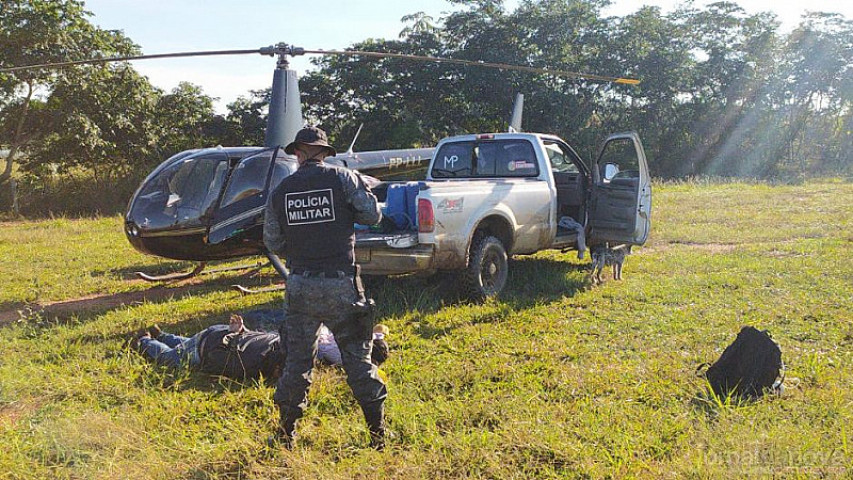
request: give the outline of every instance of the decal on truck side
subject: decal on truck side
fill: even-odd
[[[437,206],[438,210],[444,213],[458,213],[463,211],[463,206],[464,196],[459,198],[453,199],[446,198],[441,201]]]

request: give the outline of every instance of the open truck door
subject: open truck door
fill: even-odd
[[[648,236],[650,228],[651,198],[651,183],[645,154],[639,137],[636,131],[612,135],[607,138],[592,169],[593,183],[590,216],[591,229],[589,235],[589,244],[603,243],[638,245],[644,244]]]

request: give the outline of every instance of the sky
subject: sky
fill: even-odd
[[[105,29],[121,30],[147,54],[207,50],[253,49],[281,42],[310,49],[341,49],[368,38],[397,38],[404,25],[401,20],[405,15],[421,11],[437,19],[458,7],[445,0],[420,0],[416,2],[396,0],[246,0],[239,2],[227,0],[85,0],[86,9],[92,13],[91,22]],[[204,93],[218,99],[215,103],[217,112],[225,114],[227,104],[251,91],[269,87],[275,65],[274,58],[258,55],[134,61],[135,68],[159,88],[169,91],[183,81],[201,86]],[[853,20],[853,0],[737,0],[748,13],[767,11],[775,13],[784,31],[795,27],[805,10],[835,12]],[[643,4],[659,6],[665,14],[681,2],[674,0],[615,0],[604,14],[622,16],[636,11]],[[301,73],[313,68],[307,57],[293,59],[291,66]],[[520,0],[508,0],[504,3],[511,11]],[[696,0],[697,5],[711,4],[711,0]]]

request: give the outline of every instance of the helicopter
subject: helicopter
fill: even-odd
[[[229,267],[205,271],[208,262],[263,255],[283,278],[288,274],[280,259],[263,245],[263,224],[266,201],[273,189],[298,167],[294,157],[285,153],[283,148],[305,124],[302,114],[297,73],[289,67],[289,57],[305,54],[355,56],[383,59],[392,58],[512,70],[635,85],[637,80],[497,63],[393,53],[352,50],[311,50],[280,43],[271,46],[249,50],[201,51],[106,58],[4,68],[0,72],[39,68],[163,58],[221,55],[259,54],[278,57],[273,79],[264,146],[219,147],[185,150],[165,160],[144,179],[130,200],[124,219],[124,231],[130,244],[140,252],[170,259],[200,262],[191,271],[163,275],[135,274],[146,281],[169,281],[186,279],[200,274],[251,268],[259,265]],[[431,159],[434,148],[425,148],[353,152],[360,129],[348,150],[325,161],[355,170],[375,179],[368,182],[381,197],[383,186],[379,179],[404,175],[425,167]],[[522,95],[518,94],[509,129],[520,132]],[[245,293],[255,292],[238,286]]]

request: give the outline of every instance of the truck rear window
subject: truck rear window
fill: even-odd
[[[518,139],[498,140],[469,141],[446,143],[438,150],[431,172],[432,178],[496,178],[507,177],[533,177],[538,176],[539,172],[535,153],[532,145],[529,141]]]

